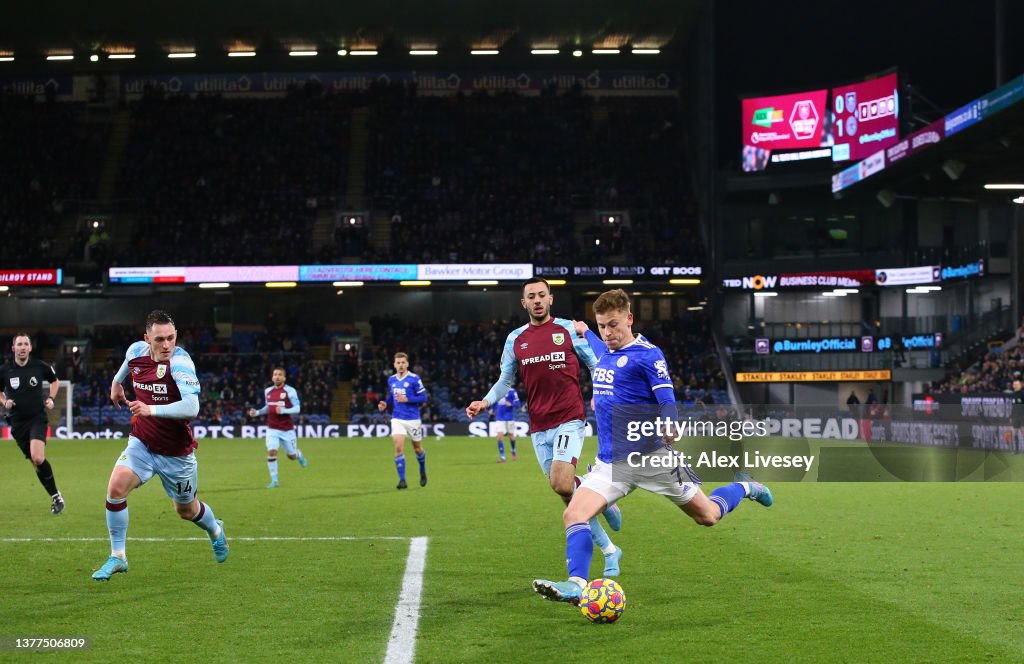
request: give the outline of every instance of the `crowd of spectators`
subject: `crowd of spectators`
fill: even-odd
[[[595,98],[572,92],[525,97],[512,93],[436,97],[409,95],[381,96],[371,122],[371,145],[367,184],[375,207],[392,211],[391,251],[378,260],[414,260],[422,262],[531,260],[537,263],[604,259],[614,255],[643,255],[646,260],[693,261],[702,257],[685,163],[677,99]],[[599,225],[577,228],[573,210],[628,210],[629,229]]]
[[[22,268],[52,268],[64,266],[64,256],[55,256],[59,231],[66,207],[70,202],[94,198],[97,185],[99,157],[104,156],[108,133],[101,126],[84,124],[82,107],[78,103],[34,102],[30,98],[0,93],[0,147],[0,180],[5,184],[0,190],[0,223],[7,241],[0,243],[0,265]]]
[[[526,261],[547,263],[615,260],[643,255],[645,261],[694,262],[704,258],[686,161],[679,100],[672,97],[589,97],[578,90],[527,97],[509,93],[440,96],[416,95],[415,88],[378,85],[368,92],[332,94],[311,82],[275,99],[229,99],[214,95],[168,96],[155,87],[130,104],[131,124],[116,180],[117,224],[134,218],[130,239],[121,229],[79,224],[71,241],[75,259],[86,257],[100,266],[124,265]],[[0,262],[52,266],[56,233],[68,200],[95,200],[99,175],[109,156],[110,122],[89,121],[81,104],[36,102],[26,97],[2,96],[0,102],[6,120],[0,134],[6,148],[0,166],[11,183],[0,196],[0,219],[24,241],[0,249]],[[364,168],[370,218],[350,223],[348,167]],[[352,109],[368,107],[366,163],[351,164]],[[369,240],[370,223],[383,214],[392,221],[390,249],[375,249]],[[314,247],[312,231],[318,216],[330,218],[330,227]],[[621,224],[602,224],[596,210],[621,213]]]
[[[1018,341],[1006,345],[993,348],[987,352],[980,361],[961,370],[953,370],[943,380],[931,385],[932,393],[950,393],[957,394],[980,393],[995,393],[1012,391],[1011,383],[1014,379],[1024,377],[1024,346]]]
[[[341,259],[330,254],[314,255],[311,231],[319,210],[327,205],[332,215],[345,188],[350,145],[351,99],[296,90],[284,98],[257,100],[230,100],[214,96],[165,98],[154,89],[133,107],[133,127],[125,151],[118,196],[139,201],[140,207],[130,248],[115,258],[122,264],[192,265],[310,263],[320,258]]]

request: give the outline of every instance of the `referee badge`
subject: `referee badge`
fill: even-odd
[[[11,377],[9,380],[11,388],[14,389],[18,389],[20,385],[20,377]]]
[[[157,379],[162,379],[166,374],[167,366],[162,364],[157,366],[156,375]]]
[[[564,333],[553,333],[552,336],[552,340],[555,345],[561,345],[564,343],[565,337]]]

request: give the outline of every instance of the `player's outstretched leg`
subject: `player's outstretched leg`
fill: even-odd
[[[774,501],[773,495],[768,487],[758,482],[754,481],[749,473],[740,471],[734,474],[734,481],[740,483],[744,483],[748,485],[747,492],[747,498],[767,507],[771,506]]]
[[[533,588],[537,593],[550,600],[566,602],[578,605],[583,589],[587,583],[586,579],[593,554],[593,543],[591,533],[591,527],[587,522],[568,524],[566,530],[566,559],[569,572],[569,580],[560,582],[538,579],[533,582]]]

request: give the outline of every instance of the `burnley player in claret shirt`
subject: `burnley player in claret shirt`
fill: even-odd
[[[523,284],[521,304],[529,315],[529,323],[514,330],[507,337],[501,358],[501,376],[483,399],[472,403],[465,409],[470,420],[508,394],[517,369],[525,385],[530,431],[538,461],[553,490],[568,504],[579,481],[575,473],[584,442],[585,407],[580,384],[580,360],[592,371],[598,360],[587,340],[576,335],[573,321],[553,317],[550,311],[554,300],[548,282],[536,276]],[[605,555],[604,577],[619,575],[622,550],[613,544],[596,518],[589,523],[593,542]],[[610,527],[617,532],[621,526],[621,512],[612,504],[604,514]]]
[[[248,413],[250,417],[255,417],[266,413],[268,417],[266,439],[266,446],[268,453],[267,461],[270,478],[269,488],[279,487],[278,476],[277,456],[280,445],[284,444],[287,456],[292,460],[297,460],[301,468],[307,467],[308,462],[297,445],[297,438],[292,416],[301,413],[301,404],[297,391],[286,383],[286,373],[284,367],[275,367],[272,373],[272,385],[264,390],[265,404],[261,409],[249,409]]]
[[[176,346],[177,334],[175,323],[166,312],[155,310],[147,318],[144,340],[132,344],[111,384],[110,399],[117,408],[126,403],[132,412],[132,427],[127,446],[116,462],[108,483],[106,503],[106,518],[111,544],[110,557],[91,577],[99,581],[109,580],[114,574],[127,572],[126,543],[129,516],[127,498],[130,492],[157,475],[180,518],[191,521],[208,534],[216,561],[220,563],[227,559],[229,552],[222,521],[216,519],[212,509],[196,497],[198,486],[197,460],[193,451],[198,447],[189,425],[189,419],[198,415],[200,386],[193,361],[185,350]],[[123,382],[130,378],[136,400],[129,401],[126,397]]]

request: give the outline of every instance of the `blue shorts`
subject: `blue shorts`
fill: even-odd
[[[130,468],[140,479],[143,485],[155,474],[159,475],[166,493],[175,503],[188,504],[194,500],[197,490],[197,460],[193,451],[186,456],[165,456],[152,452],[137,437],[129,436],[128,445],[118,459],[115,465]]]
[[[280,445],[283,444],[287,455],[294,456],[297,454],[297,436],[294,429],[287,431],[268,429],[266,435],[266,446],[268,451],[273,450],[278,450]]]
[[[580,420],[572,420],[554,428],[531,434],[537,459],[545,475],[549,476],[552,461],[562,461],[576,466],[583,449],[585,430],[585,423]]]

